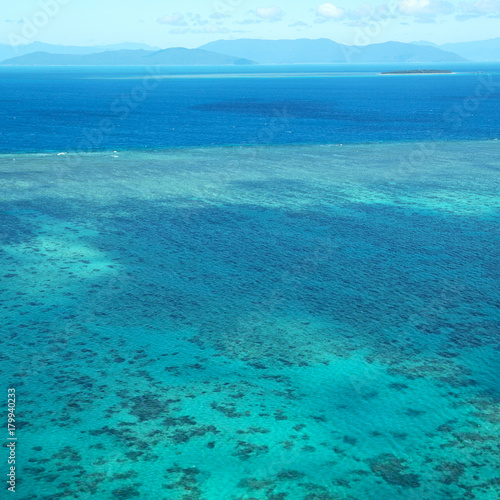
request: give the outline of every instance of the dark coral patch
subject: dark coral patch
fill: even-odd
[[[386,454],[382,454],[372,459],[368,460],[372,472],[381,477],[388,483],[411,488],[418,488],[420,484],[419,476],[412,473],[404,473],[409,468],[405,464],[404,460],[398,458],[390,452]]]

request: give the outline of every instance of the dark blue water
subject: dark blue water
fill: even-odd
[[[0,69],[0,152],[74,151],[157,148],[241,144],[353,143],[434,140],[473,140],[496,139],[500,134],[500,63],[461,65],[456,75],[378,76],[379,71],[410,68],[408,65],[375,65],[298,66],[226,68],[224,78],[213,78],[208,75],[222,68],[167,68],[146,70],[141,68],[6,68]],[[244,77],[235,76],[234,71],[247,71]]]

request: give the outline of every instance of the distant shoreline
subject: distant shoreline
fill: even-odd
[[[412,74],[410,75],[423,74],[455,74],[450,70],[402,70],[398,71],[391,71],[379,73],[382,75],[405,75]]]

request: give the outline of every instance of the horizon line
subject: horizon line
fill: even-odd
[[[239,38],[218,38],[209,42],[201,44],[198,48],[217,41],[255,40],[260,41],[287,41],[310,40],[328,40],[340,45],[358,47],[388,43],[401,43],[410,45],[424,42],[438,46],[438,47],[449,44],[457,44],[466,43],[485,42],[500,39],[500,37],[489,38],[481,40],[474,39],[470,41],[437,43],[427,40],[417,40],[410,42],[405,42],[398,40],[388,40],[380,42],[370,43],[363,45],[350,45],[346,43],[338,42],[331,38],[324,37],[314,38],[300,37],[302,38],[260,38],[243,37]],[[132,44],[144,45],[153,48],[157,47],[146,42],[135,42],[131,41],[103,43],[97,44],[86,44],[82,45],[67,43],[69,44],[44,42],[39,40],[35,40],[27,44],[22,44],[14,45],[7,43],[0,43],[11,48],[26,47],[36,43],[41,43],[47,45],[67,47],[101,47],[113,45]],[[171,48],[187,48],[181,45],[173,45],[160,50]]]

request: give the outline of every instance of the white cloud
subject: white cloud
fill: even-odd
[[[274,20],[278,19],[282,17],[283,13],[280,7],[276,6],[272,6],[270,7],[260,7],[256,9],[255,14],[259,17],[265,19],[269,19]]]
[[[158,23],[163,24],[178,26],[184,26],[188,24],[184,21],[184,15],[183,15],[179,13],[175,13],[171,15],[166,15],[158,19],[157,20]]]
[[[482,15],[493,14],[500,12],[500,1],[494,0],[478,0],[474,2],[462,2],[460,6],[464,14]]]
[[[349,17],[353,19],[360,19],[364,18],[369,17],[374,13],[373,9],[371,5],[367,3],[365,3],[360,6],[354,9],[349,11]]]
[[[398,3],[398,10],[405,15],[415,16],[419,18],[432,18],[439,15],[446,15],[451,14],[456,10],[453,4],[447,1],[439,0],[400,0]]]
[[[430,0],[400,0],[398,6],[399,11],[404,14],[413,15],[421,13],[424,9],[428,8],[430,4]]]
[[[343,19],[346,15],[346,11],[342,8],[340,8],[330,3],[324,3],[317,8],[316,14],[320,17],[327,19]]]

